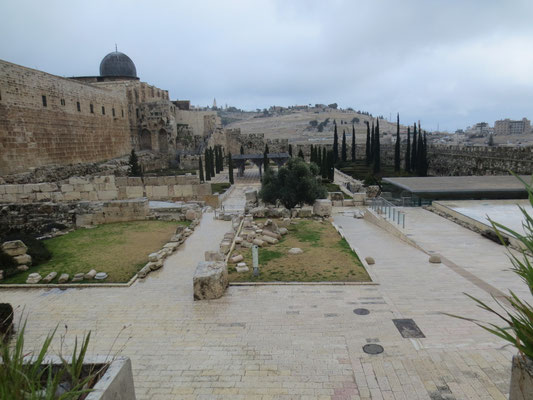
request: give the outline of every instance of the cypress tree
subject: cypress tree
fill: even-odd
[[[305,158],[302,148],[300,148],[298,153],[298,157],[299,157],[303,160],[305,160]]]
[[[411,156],[410,151],[411,153],[410,133],[410,127],[408,127],[407,134],[407,143],[405,157],[405,161],[404,159],[405,165],[405,170],[406,172],[410,172],[411,170]]]
[[[201,156],[199,158],[199,176],[200,182],[204,182],[205,181],[204,176],[203,166]]]
[[[343,162],[346,162],[347,158],[347,150],[346,137],[345,130],[343,130],[343,135],[341,149],[341,158]]]
[[[264,152],[267,154],[269,154],[269,149],[268,144],[265,144],[265,148]]]
[[[215,172],[218,174],[220,172],[219,167],[219,154],[218,147],[216,144],[214,148],[215,166]]]
[[[375,150],[375,130],[374,121],[372,121],[372,126],[370,138],[370,160],[371,164],[374,160]]]
[[[225,150],[224,152],[222,146],[219,146],[220,160],[220,171],[223,171],[224,169],[224,156]]]
[[[417,127],[415,122],[414,124],[413,141],[412,145],[411,156],[411,171],[416,173],[417,171]]]
[[[334,159],[334,153],[333,151],[329,151],[327,157],[327,176],[328,180],[332,182],[334,179],[334,168],[335,164]]]
[[[293,153],[292,149],[292,145],[290,144],[289,143],[288,152],[290,157],[292,157]]]
[[[322,152],[320,147],[316,147],[316,163],[320,168],[322,159],[321,155]]]
[[[326,179],[328,175],[327,172],[327,154],[326,149],[324,146],[322,149],[322,154],[321,171],[321,175],[323,179]]]
[[[337,162],[339,157],[338,146],[338,139],[337,126],[335,122],[334,129],[334,133],[333,152],[333,158],[335,164]]]
[[[240,153],[241,155],[244,154],[244,149],[242,145],[240,147]]]
[[[374,144],[375,142],[374,163],[374,173],[376,173],[380,172],[381,167],[380,162],[380,146],[379,125],[379,119],[377,119],[376,122],[376,126]]]
[[[424,176],[424,143],[422,133],[419,126],[418,140],[417,149],[417,175],[420,176]]]
[[[397,132],[396,137],[395,152],[394,167],[395,171],[400,171],[400,163],[401,165],[400,156],[400,131],[399,116],[399,112],[397,115]]]
[[[216,173],[215,168],[215,163],[214,152],[213,148],[209,148],[210,162],[210,167],[211,169],[210,173],[212,177],[215,177]]]
[[[232,157],[231,153],[232,152],[228,153],[228,162],[229,176],[229,180],[230,184],[234,184],[233,166]]]
[[[268,153],[265,150],[263,160],[263,171],[266,172],[269,167]]]
[[[423,176],[427,176],[428,169],[429,165],[427,157],[427,134],[424,130],[423,150],[424,148],[423,155]]]
[[[206,147],[204,156],[205,170],[205,179],[206,181],[210,181],[211,179],[211,175],[210,158],[209,151]]]
[[[365,121],[365,122],[367,129],[366,142],[365,155],[365,159],[366,165],[369,165],[370,164],[371,154],[371,143],[370,126],[368,121]]]
[[[314,149],[313,145],[311,143],[310,150],[310,162],[315,162],[315,158]]]
[[[353,124],[352,126],[352,138],[351,157],[351,161],[354,162],[356,161],[356,151],[355,132],[355,128]]]

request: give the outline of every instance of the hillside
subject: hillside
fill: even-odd
[[[240,128],[243,133],[264,133],[266,138],[272,139],[287,138],[293,143],[302,143],[306,142],[327,143],[332,142],[334,126],[333,121],[337,122],[339,136],[341,137],[344,129],[351,141],[352,121],[355,127],[357,142],[365,143],[366,137],[366,126],[364,121],[372,121],[372,117],[353,111],[311,107],[307,109],[297,108],[272,108],[268,113],[248,112],[235,112],[219,111],[219,115],[226,124],[224,128]],[[380,132],[385,133],[396,133],[396,125],[380,118]]]

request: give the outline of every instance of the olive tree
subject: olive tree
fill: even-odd
[[[291,158],[288,163],[277,171],[269,168],[265,173],[262,180],[262,185],[259,196],[264,202],[274,204],[279,201],[289,210],[298,205],[309,204],[313,204],[316,199],[327,197],[327,191],[320,183],[318,175],[318,167],[313,163],[309,165],[299,158]]]

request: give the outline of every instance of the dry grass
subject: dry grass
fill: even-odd
[[[259,249],[259,265],[260,273],[258,277],[253,277],[251,249],[244,249],[240,252],[251,271],[244,273],[237,273],[234,265],[229,265],[229,280],[235,282],[254,281],[261,282],[277,281],[286,282],[294,281],[309,282],[365,282],[371,280],[356,254],[352,252],[347,242],[341,238],[331,223],[312,220],[300,220],[295,224],[291,224],[289,228],[289,234],[282,238],[278,244]],[[288,249],[299,246],[304,252],[298,255],[288,255]]]
[[[33,272],[39,272],[43,277],[55,270],[58,274],[52,283],[56,283],[61,273],[68,273],[71,277],[77,273],[86,273],[92,269],[107,272],[109,277],[103,282],[127,282],[148,260],[148,255],[152,252],[159,250],[171,237],[180,222],[152,221],[136,221],[130,222],[106,224],[90,229],[79,229],[66,235],[44,241],[46,246],[52,253],[52,259],[25,272],[11,277],[2,282],[3,284],[16,283],[25,283],[27,276]],[[91,280],[90,283],[97,283],[101,281]],[[87,283],[83,281],[77,283]]]

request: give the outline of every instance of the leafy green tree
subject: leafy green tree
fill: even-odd
[[[333,151],[334,163],[336,163],[338,161],[339,157],[338,140],[337,125],[335,122],[334,127],[334,134]]]
[[[407,134],[407,143],[405,157],[404,164],[405,162],[405,171],[410,172],[411,170],[411,153],[410,155],[411,150],[410,127],[408,127]]]
[[[302,160],[297,157],[289,160],[288,163],[277,171],[270,169],[265,172],[262,181],[262,185],[259,196],[265,203],[275,204],[278,200],[289,210],[293,209],[296,205],[313,204],[316,199],[327,197],[327,191],[321,184],[316,176],[318,172],[315,164],[308,165]]]
[[[352,126],[352,138],[351,157],[351,161],[354,162],[356,161],[356,147],[355,132],[355,128],[353,124]]]
[[[136,154],[134,149],[132,149],[129,159],[129,165],[128,176],[135,177],[141,177],[142,175],[142,170],[139,164],[137,155]]]
[[[345,130],[343,130],[343,134],[341,148],[341,160],[344,162],[346,162],[347,158],[347,150],[346,137]]]
[[[375,138],[374,143],[375,141],[374,160],[374,165],[373,169],[374,173],[379,173],[381,169],[380,150],[380,140],[379,123],[379,119],[376,120]]]
[[[204,177],[204,173],[202,161],[201,157],[200,155],[198,162],[199,160],[199,176],[200,182],[204,182],[205,181]]]
[[[234,184],[234,183],[233,164],[231,152],[228,155],[228,164],[229,176],[229,180],[230,184]]]
[[[400,155],[400,141],[401,143],[400,136],[400,129],[399,116],[399,112],[397,115],[397,131],[396,138],[395,151],[394,166],[394,170],[396,171],[400,171],[400,162],[401,164]]]

